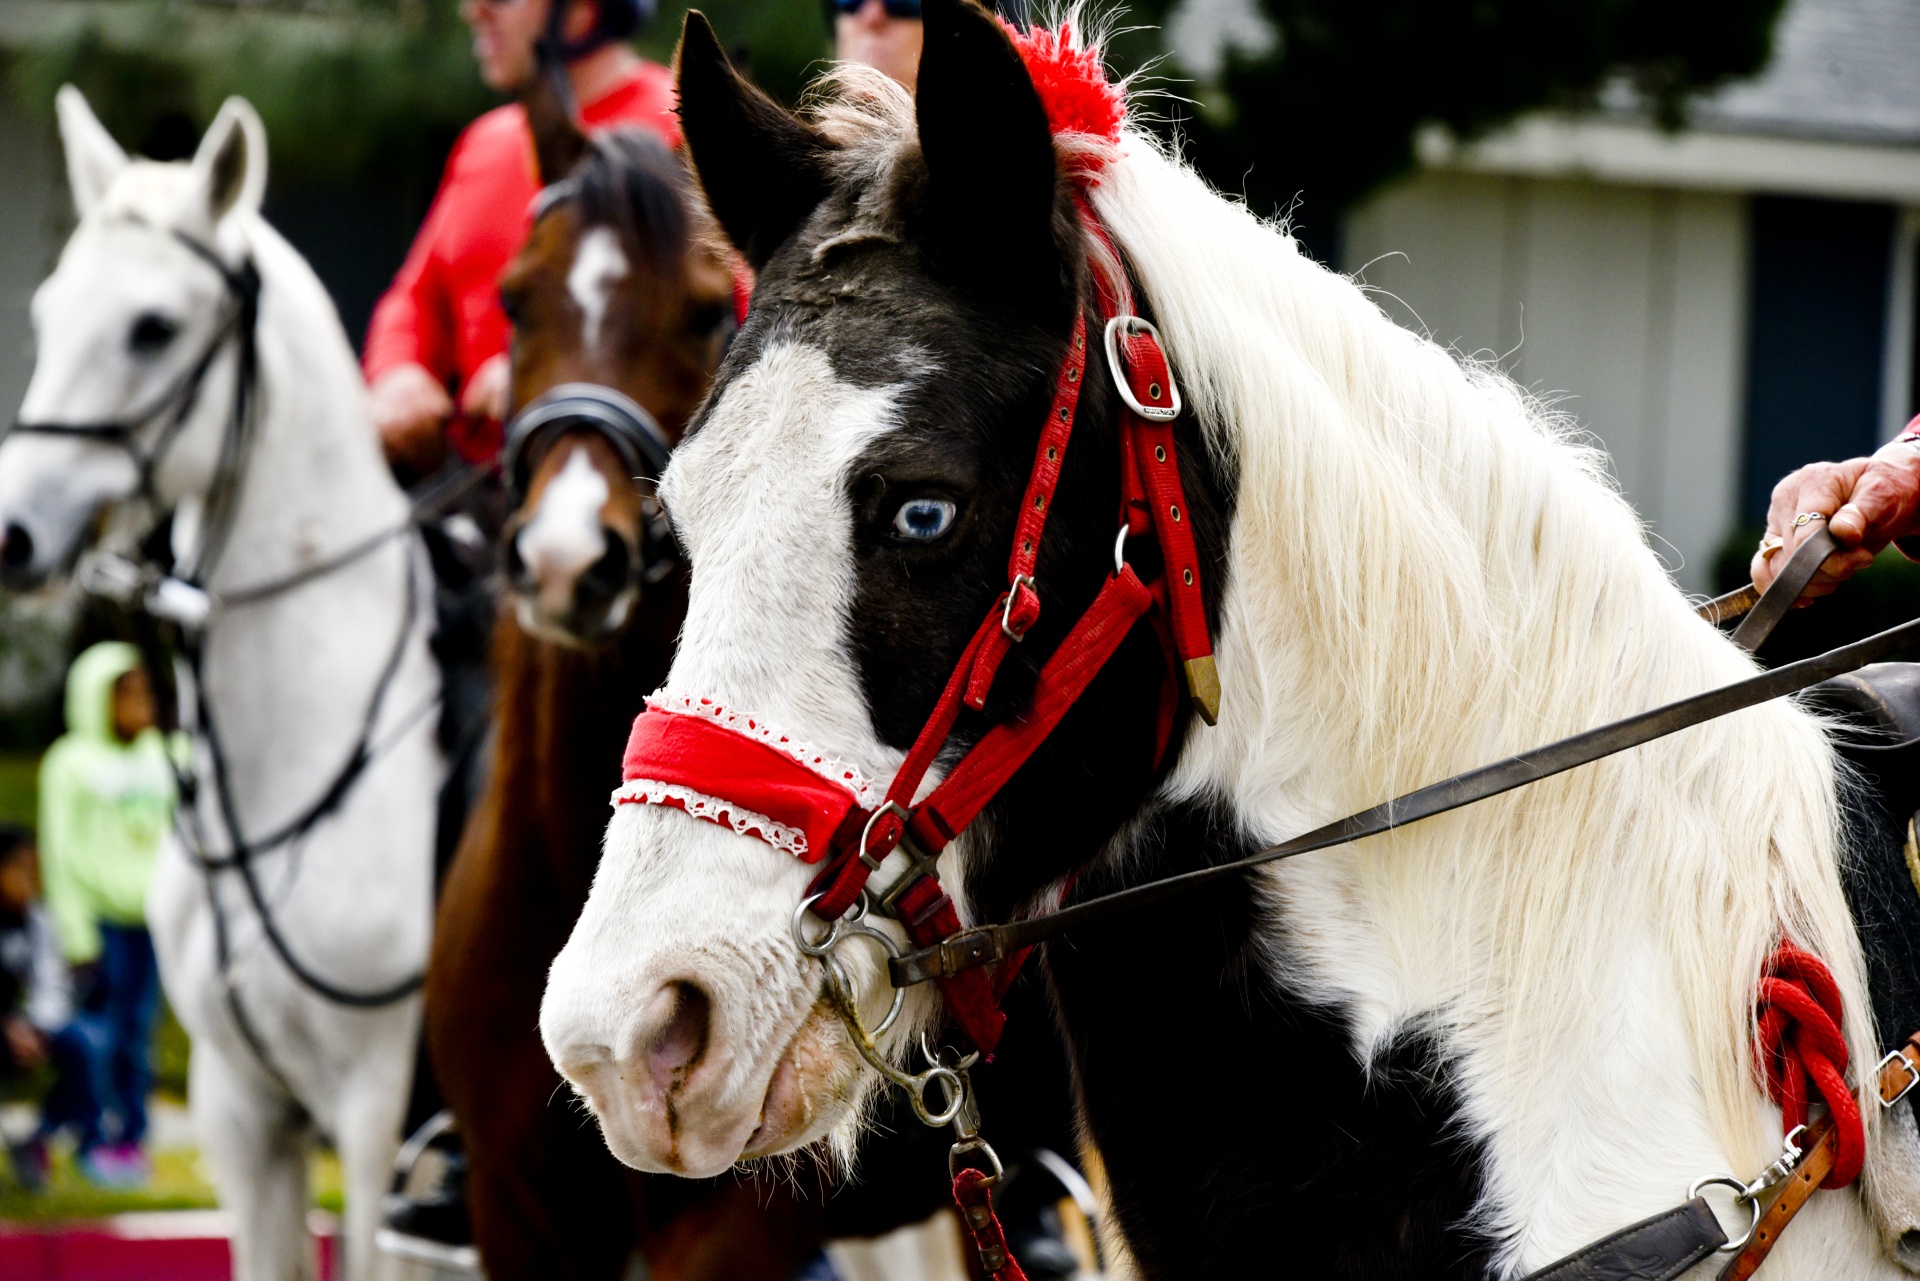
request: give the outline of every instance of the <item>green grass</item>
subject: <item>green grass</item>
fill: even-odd
[[[152,1177],[145,1187],[127,1190],[101,1189],[86,1181],[75,1165],[70,1152],[56,1151],[47,1188],[38,1193],[28,1192],[11,1175],[0,1179],[0,1222],[51,1222],[97,1218],[121,1213],[214,1208],[218,1201],[197,1153],[190,1149],[169,1149],[154,1153]],[[343,1204],[340,1167],[336,1156],[328,1149],[316,1153],[311,1163],[310,1182],[316,1206],[339,1215]]]
[[[55,1152],[49,1184],[39,1193],[26,1191],[11,1177],[0,1183],[0,1221],[39,1222],[94,1218],[128,1212],[211,1208],[218,1204],[195,1152],[176,1149],[154,1153],[152,1179],[144,1188],[116,1190],[95,1187],[82,1176],[67,1151]]]
[[[0,752],[0,820],[31,825],[37,822],[37,776],[40,754],[27,752]]]

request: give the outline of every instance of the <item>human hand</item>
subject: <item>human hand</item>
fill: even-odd
[[[1865,566],[1889,543],[1920,534],[1920,447],[1895,440],[1870,457],[1835,463],[1809,463],[1776,484],[1771,498],[1766,535],[1750,566],[1754,585],[1764,590],[1802,542],[1824,522],[1841,550],[1828,560],[1803,593],[1799,604],[1829,593]]]
[[[21,1068],[30,1069],[45,1061],[47,1054],[46,1040],[43,1034],[24,1017],[13,1015],[0,1020],[0,1035],[4,1035],[4,1039],[13,1062]]]
[[[510,359],[503,353],[489,359],[476,369],[467,382],[461,398],[461,412],[471,418],[485,418],[501,421],[505,420],[510,388]]]
[[[453,403],[444,386],[431,371],[418,364],[401,364],[381,375],[370,388],[370,413],[387,459],[394,468],[423,476],[433,471],[444,453],[443,425],[453,411]]]

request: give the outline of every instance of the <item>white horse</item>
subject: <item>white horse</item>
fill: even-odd
[[[344,1164],[348,1276],[372,1275],[374,1230],[404,1111],[421,1009],[405,981],[423,968],[429,938],[434,799],[444,767],[430,728],[438,678],[427,648],[432,597],[422,549],[406,527],[410,507],[379,456],[354,355],[327,294],[308,266],[260,216],[266,161],[264,129],[252,107],[237,98],[224,104],[190,164],[130,160],[71,87],[60,90],[58,111],[79,225],[33,304],[38,358],[17,431],[0,444],[0,511],[6,576],[17,585],[68,572],[104,515],[171,510],[174,563],[197,568],[212,602],[182,702],[205,712],[192,737],[198,801],[181,812],[182,840],[161,857],[148,911],[167,994],[193,1038],[190,1090],[195,1127],[222,1199],[236,1216],[235,1275],[245,1281],[287,1281],[310,1272],[308,1154],[316,1131],[331,1135]],[[311,815],[310,826],[252,859],[258,903],[235,866],[207,872],[194,858],[230,856],[239,837],[252,844]],[[328,999],[290,970],[288,957],[322,982],[356,995],[398,985],[405,994],[366,1009]],[[316,804],[363,746],[375,755],[333,806]],[[253,378],[242,377],[251,275],[258,272]],[[302,582],[288,580],[368,543],[365,553]],[[250,414],[252,443],[233,448],[235,429]],[[286,588],[246,602],[247,588],[280,583]],[[262,903],[281,942],[265,937]]]
[[[686,137],[716,215],[760,271],[753,311],[660,488],[693,566],[690,612],[654,725],[724,723],[755,742],[698,758],[645,749],[616,810],[589,904],[550,975],[542,1026],[549,1050],[630,1164],[694,1175],[845,1134],[875,1079],[792,929],[823,836],[774,789],[737,790],[799,766],[873,808],[1000,592],[1037,440],[1079,315],[1088,318],[1086,379],[1036,573],[1044,611],[1004,666],[981,715],[961,712],[957,748],[1022,710],[1025,685],[1114,570],[1117,406],[1071,187],[1075,174],[1163,335],[1187,409],[1175,432],[1209,602],[1221,689],[1217,725],[1176,724],[1170,767],[1153,768],[1161,646],[1144,624],[939,866],[964,915],[991,920],[1221,862],[1503,755],[1750,674],[1751,661],[1691,613],[1598,463],[1510,382],[1391,324],[1373,302],[1134,129],[1071,132],[1097,93],[1043,105],[1010,41],[975,4],[931,0],[917,97],[854,68],[808,118],[790,117],[736,77],[703,19],[690,18],[678,65]],[[1754,1080],[1753,994],[1764,959],[1784,935],[1826,960],[1844,993],[1854,1086],[1870,1095],[1876,1050],[1861,950],[1842,890],[1835,762],[1816,722],[1773,703],[1355,847],[1310,854],[1040,950],[1074,1057],[1082,1120],[1104,1159],[1119,1228],[1148,1276],[1516,1277],[1684,1200],[1700,1175],[1754,1175],[1781,1150],[1779,1114]],[[1899,1276],[1881,1242],[1914,1226],[1886,1203],[1888,1135],[1914,1123],[1869,1101],[1865,1191],[1818,1192],[1764,1267],[1771,1279]],[[892,995],[871,947],[837,952],[869,1027]],[[899,1061],[936,1012],[924,985],[880,1046]],[[700,761],[725,758],[740,776],[699,779]]]

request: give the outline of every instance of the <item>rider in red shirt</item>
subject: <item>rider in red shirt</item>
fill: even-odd
[[[497,280],[528,234],[530,205],[540,189],[532,139],[522,108],[516,102],[488,112],[465,129],[448,158],[438,192],[405,262],[372,315],[363,362],[374,422],[390,461],[419,476],[433,469],[442,451],[442,433],[464,459],[483,462],[498,453],[508,382],[508,324],[498,301]],[[582,122],[590,131],[625,124],[651,129],[672,147],[680,143],[670,70],[641,59],[625,42],[651,7],[651,0],[464,0],[461,12],[474,34],[474,52],[484,81],[499,92],[514,93],[536,73],[535,43],[550,30],[551,2],[568,6],[556,25]],[[459,417],[448,386],[459,389]]]

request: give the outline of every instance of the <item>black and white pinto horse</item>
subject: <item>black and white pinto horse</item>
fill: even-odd
[[[1152,764],[1163,650],[1141,624],[1041,748],[939,864],[967,919],[989,921],[1224,861],[1468,767],[1752,673],[1751,661],[1691,612],[1592,452],[1511,382],[1391,323],[1365,295],[1132,128],[1115,141],[1052,133],[1029,74],[1002,29],[968,0],[928,0],[918,99],[855,67],[805,119],[789,115],[742,82],[697,14],[681,46],[682,113],[699,177],[723,226],[761,272],[750,316],[660,490],[693,566],[691,607],[665,695],[722,702],[882,781],[892,776],[998,592],[1036,441],[1078,311],[1100,332],[1073,175],[1097,166],[1085,195],[1163,336],[1187,407],[1175,433],[1207,584],[1222,696],[1215,726],[1180,713],[1164,769]],[[1825,959],[1843,990],[1855,1077],[1877,1059],[1862,954],[1843,894],[1836,758],[1812,716],[1772,703],[1358,846],[1298,858],[1042,949],[1089,1139],[1102,1156],[1124,1241],[1145,1276],[1513,1277],[1679,1202],[1702,1174],[1754,1174],[1780,1151],[1779,1115],[1757,1082],[1752,1048],[1754,980],[1783,936]],[[820,1141],[845,1142],[875,1084],[789,926],[816,870],[750,837],[651,804],[617,806],[590,903],[551,973],[541,1024],[549,1050],[627,1163],[694,1176]],[[1113,571],[1120,399],[1093,353],[1037,572],[1042,617],[1008,660],[983,714],[963,713],[946,757],[1020,712],[1039,667]],[[1883,1245],[1910,1224],[1876,1187],[1912,1138],[1910,1117],[1870,1106],[1866,1190],[1818,1194],[1767,1264],[1771,1278],[1900,1276]],[[877,952],[845,950],[869,1027],[891,998]],[[881,1045],[900,1061],[940,1013],[922,985]]]

